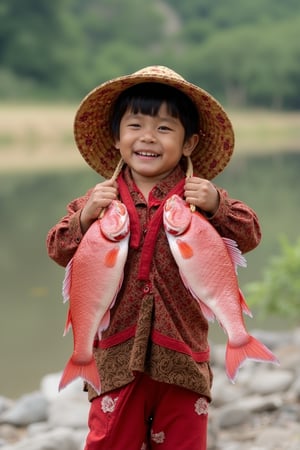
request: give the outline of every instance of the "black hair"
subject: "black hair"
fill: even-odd
[[[190,98],[179,90],[168,85],[160,83],[153,83],[147,82],[135,85],[123,91],[117,99],[113,111],[111,122],[111,127],[114,138],[119,138],[119,131],[121,119],[127,110],[129,109],[135,114],[139,113],[152,116],[156,116],[162,104],[166,103],[168,112],[171,116],[180,120],[185,130],[185,140],[189,139],[193,134],[198,133],[200,128],[198,111]]]

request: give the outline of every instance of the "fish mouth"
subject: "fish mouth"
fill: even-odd
[[[118,242],[122,240],[128,235],[129,231],[130,230],[126,230],[121,233],[121,232],[118,234],[114,234],[106,235],[106,237],[110,240],[114,242]]]
[[[170,234],[178,236],[182,234],[187,231],[190,226],[191,221],[192,217],[191,211],[188,206],[184,204],[184,208],[182,208],[182,204],[183,200],[177,201],[180,197],[174,195],[168,199],[165,204],[164,211],[163,220],[166,231]]]
[[[119,241],[126,237],[129,233],[130,229],[130,225],[128,216],[127,214],[123,216],[121,215],[117,216],[117,220],[113,221],[109,224],[109,228],[106,224],[104,227],[102,222],[102,225],[101,230],[104,236],[108,239],[112,241]]]
[[[175,236],[179,236],[186,232],[188,230],[189,226],[189,224],[185,224],[182,226],[174,227],[173,223],[171,226],[165,219],[164,223],[166,231],[170,234]]]
[[[167,232],[173,235],[177,236],[182,234],[187,231],[190,226],[191,221],[190,217],[186,217],[185,220],[180,220],[180,216],[177,214],[170,214],[169,212],[165,212],[163,219],[164,226]]]
[[[101,225],[100,226],[102,234],[110,241],[119,241],[126,237],[129,234],[130,228],[129,218],[126,206],[118,200],[114,200],[109,206],[106,213],[101,220]]]
[[[120,229],[114,232],[109,232],[106,230],[101,229],[101,231],[105,238],[106,238],[111,241],[116,242],[118,242],[125,238],[129,233],[129,225],[125,225],[122,227],[120,227]]]

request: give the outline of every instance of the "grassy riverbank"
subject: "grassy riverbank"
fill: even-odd
[[[73,137],[73,120],[77,105],[55,104],[43,105],[13,104],[0,105],[0,171],[33,171],[84,168],[85,164],[80,155],[75,149]],[[261,154],[300,151],[300,112],[280,112],[256,110],[248,110],[244,111],[228,111],[234,127],[236,136],[236,148],[235,157]]]

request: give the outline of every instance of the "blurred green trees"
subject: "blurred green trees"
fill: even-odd
[[[208,90],[229,106],[260,106],[281,109],[300,109],[299,87],[300,83],[300,4],[298,0],[219,0],[190,0],[186,2],[178,0],[86,0],[2,0],[0,6],[0,99],[40,98],[69,100],[78,99],[98,84],[112,77],[130,73],[146,65],[163,64],[172,67],[188,79]]]
[[[247,285],[247,289],[248,293],[247,298],[250,305],[258,308],[259,314],[264,317],[272,316],[290,318],[298,322],[300,315],[300,297],[300,240],[299,237],[295,244],[291,244],[288,240],[286,236],[282,236],[280,240],[280,254],[271,257],[268,264],[264,269],[261,281],[252,282]]]

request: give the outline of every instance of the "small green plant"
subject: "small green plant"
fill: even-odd
[[[263,317],[270,315],[296,320],[300,319],[300,237],[294,245],[289,242],[286,236],[279,237],[280,250],[280,254],[273,256],[263,272],[263,276],[261,281],[249,283],[246,287],[247,294],[246,298],[250,306],[256,307],[259,314]]]

